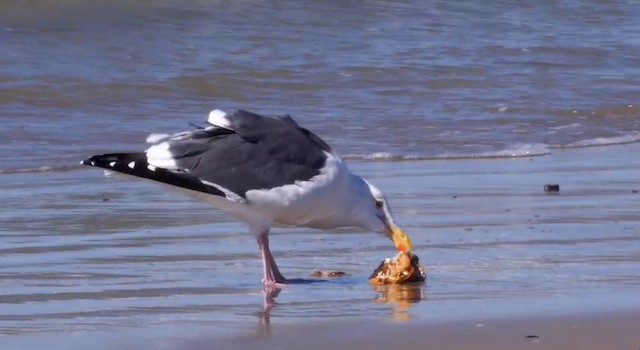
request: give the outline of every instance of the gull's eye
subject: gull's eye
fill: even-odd
[[[380,209],[381,208],[383,207],[383,202],[378,200],[376,200],[375,203],[376,208]]]

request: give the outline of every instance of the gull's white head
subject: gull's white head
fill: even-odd
[[[358,210],[358,217],[361,227],[371,231],[383,234],[392,240],[397,249],[401,251],[410,251],[412,247],[411,242],[407,235],[395,224],[391,210],[384,196],[380,190],[362,178],[366,186],[361,187],[359,193],[360,198],[364,198],[360,202]]]

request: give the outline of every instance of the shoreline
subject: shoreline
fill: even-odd
[[[326,320],[321,322],[269,325],[268,321],[255,327],[252,332],[245,331],[210,335],[208,331],[217,327],[216,322],[179,332],[174,327],[154,329],[141,333],[137,327],[119,332],[117,336],[109,330],[77,332],[70,334],[52,334],[35,338],[23,339],[18,336],[0,336],[4,349],[86,349],[138,349],[187,350],[231,349],[244,350],[350,349],[359,350],[414,350],[418,349],[451,350],[465,349],[494,350],[532,349],[561,350],[571,349],[590,350],[614,349],[619,350],[637,350],[640,346],[640,307],[624,311],[578,312],[559,315],[545,315],[502,317],[470,317],[466,319],[443,321],[405,321],[371,320],[336,321]]]
[[[17,208],[5,215],[9,234],[4,239],[1,304],[4,315],[0,319],[2,349],[194,349],[227,348],[250,349],[346,348],[355,349],[519,349],[636,349],[640,309],[638,263],[640,240],[638,222],[639,144],[609,147],[573,149],[542,157],[524,159],[433,162],[354,163],[352,167],[382,188],[393,200],[393,209],[414,242],[414,249],[427,269],[427,284],[413,292],[380,293],[366,283],[367,277],[380,260],[395,253],[386,238],[355,231],[328,232],[278,229],[273,234],[274,251],[288,277],[307,277],[314,268],[345,270],[351,275],[325,283],[291,286],[280,293],[273,308],[265,311],[259,283],[260,265],[253,238],[239,225],[206,206],[142,182],[100,179],[87,190],[86,181],[100,175],[86,172],[6,177],[12,187],[6,200]],[[549,195],[542,190],[546,183],[559,183],[560,193]],[[21,210],[35,205],[24,200],[23,189],[28,188],[38,211]]]
[[[416,323],[365,321],[343,322],[326,322],[320,325],[301,325],[279,326],[267,336],[249,337],[205,337],[181,341],[174,339],[170,342],[176,347],[161,347],[165,349],[179,349],[200,350],[209,349],[213,343],[218,348],[230,348],[247,350],[258,349],[276,349],[283,350],[304,348],[308,350],[315,349],[361,349],[365,350],[402,349],[490,349],[494,350],[523,349],[578,349],[582,350],[621,349],[637,350],[640,346],[640,309],[616,312],[579,313],[563,315],[502,318],[471,318],[464,320],[441,322],[420,322]]]

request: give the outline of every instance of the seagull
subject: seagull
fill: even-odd
[[[398,251],[410,251],[411,245],[410,238],[395,224],[391,210],[382,192],[363,178],[350,172],[347,166],[328,144],[315,134],[299,125],[290,115],[270,117],[239,109],[231,114],[217,109],[210,112],[206,126],[174,134],[152,134],[147,137],[148,148],[143,152],[102,154],[89,157],[80,163],[119,173],[156,181],[178,189],[221,210],[236,220],[245,223],[256,238],[262,258],[263,272],[262,283],[266,286],[283,286],[288,282],[279,269],[270,250],[268,235],[272,225],[321,229],[355,227],[382,234],[390,238]]]

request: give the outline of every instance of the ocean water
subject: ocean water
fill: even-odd
[[[288,114],[330,141],[342,154],[351,158],[423,158],[497,156],[524,156],[549,153],[558,148],[640,141],[638,82],[640,75],[640,8],[631,1],[587,3],[578,1],[520,4],[502,0],[490,3],[435,1],[425,4],[415,1],[377,1],[355,2],[150,0],[142,3],[122,1],[32,1],[3,2],[0,6],[0,92],[2,131],[0,157],[2,170],[71,164],[89,153],[117,149],[138,149],[147,133],[187,129],[189,122],[203,122],[210,109],[248,109],[267,114]]]
[[[337,318],[441,319],[494,309],[494,315],[536,311],[522,306],[523,300],[548,312],[570,304],[572,312],[588,305],[614,308],[633,304],[639,288],[640,197],[631,191],[639,190],[640,92],[640,7],[632,1],[514,3],[510,2],[328,1],[54,1],[25,0],[0,2],[0,333],[16,343],[54,332],[141,332],[157,327],[178,333],[196,324],[210,333],[244,330],[249,323],[264,331],[264,325]],[[356,230],[325,232],[306,230],[275,230],[272,245],[286,275],[305,278],[315,268],[347,270],[346,278],[292,287],[279,293],[277,306],[265,311],[260,284],[260,262],[253,238],[220,212],[148,183],[103,177],[99,171],[78,166],[79,160],[96,153],[143,149],[147,134],[181,131],[204,121],[210,109],[242,109],[273,115],[289,114],[325,139],[349,161],[353,170],[371,179],[385,191],[431,273],[427,285],[398,291],[371,289],[365,279],[381,259],[394,253],[384,238]],[[541,186],[550,181],[562,184],[560,196],[543,195]],[[603,304],[602,295],[615,295]]]

